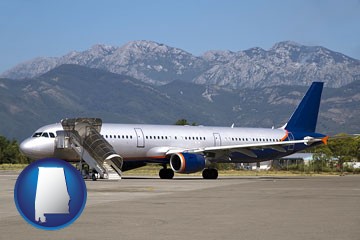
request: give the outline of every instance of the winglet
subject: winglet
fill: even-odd
[[[322,141],[326,146],[328,143],[329,136],[325,136],[327,137],[322,138]]]

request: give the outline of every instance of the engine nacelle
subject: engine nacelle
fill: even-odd
[[[204,169],[206,164],[206,160],[205,160],[204,156],[203,156],[199,154],[183,153],[177,153],[170,156],[170,165],[173,171],[177,173],[192,173],[200,171]]]

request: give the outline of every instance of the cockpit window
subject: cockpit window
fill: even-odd
[[[38,132],[34,133],[35,134],[31,137],[40,137],[42,134],[42,132]]]
[[[55,138],[55,134],[51,132],[38,132],[34,133],[32,137],[42,137],[51,138]]]
[[[47,132],[42,132],[44,133],[40,136],[48,138],[49,136]]]

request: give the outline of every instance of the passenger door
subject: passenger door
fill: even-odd
[[[134,128],[136,134],[137,140],[137,147],[140,148],[144,148],[145,146],[145,141],[142,129],[140,128]]]
[[[214,146],[221,146],[221,137],[219,133],[213,133],[214,139]]]

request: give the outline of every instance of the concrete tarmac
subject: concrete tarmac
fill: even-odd
[[[204,180],[199,177],[176,177],[172,180],[163,180],[147,177],[138,177],[124,178],[118,182],[104,181],[86,181],[88,192],[87,204],[82,215],[70,226],[64,229],[55,231],[45,231],[34,228],[19,215],[13,202],[13,190],[17,175],[11,172],[0,172],[0,239],[131,239],[154,239],[158,240],[197,239],[249,239],[253,240],[260,239],[292,240],[303,239],[334,239],[360,240],[360,176],[304,177],[221,177],[217,180]]]

